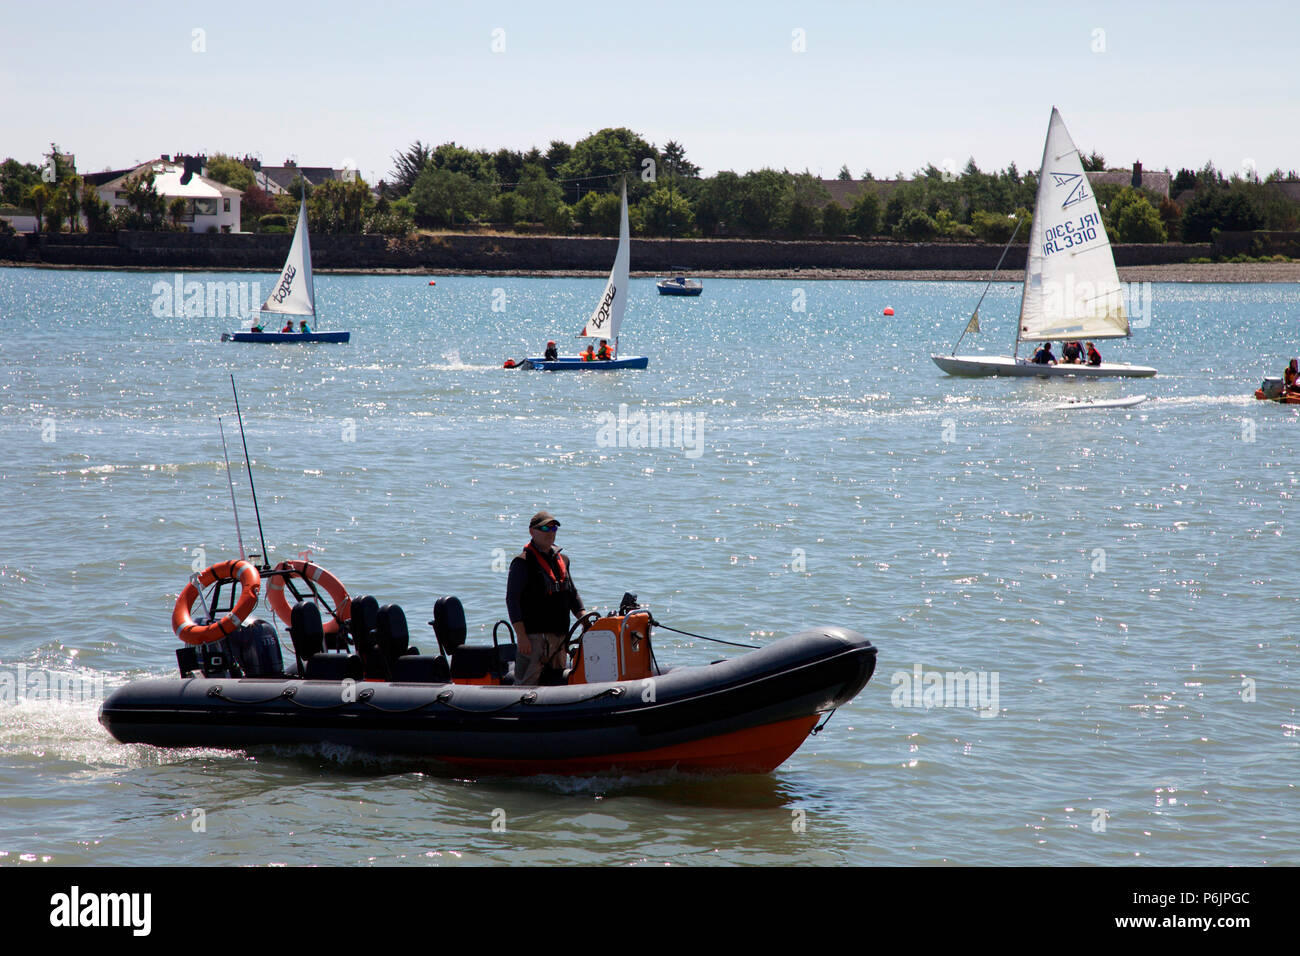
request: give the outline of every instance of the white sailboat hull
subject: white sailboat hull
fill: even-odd
[[[1004,356],[966,355],[945,355],[933,354],[932,359],[942,370],[950,375],[972,377],[998,376],[1033,377],[1063,377],[1070,376],[1084,378],[1123,377],[1154,377],[1158,371],[1152,367],[1104,362],[1097,366],[1070,364],[1046,365],[1035,364],[1027,359]]]

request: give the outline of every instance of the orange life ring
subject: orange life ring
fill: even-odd
[[[217,640],[240,628],[256,606],[260,593],[261,577],[256,567],[245,559],[235,559],[211,566],[200,573],[197,585],[192,579],[182,591],[176,602],[172,618],[172,627],[178,638],[187,644],[198,645]],[[203,625],[196,624],[191,615],[193,603],[200,596],[200,590],[218,581],[239,581],[241,589],[239,599],[232,610],[219,620]]]
[[[308,561],[298,560],[287,560],[279,563],[275,568],[275,572],[293,571],[300,577],[324,588],[334,603],[334,614],[324,614],[323,630],[326,635],[334,635],[338,633],[341,621],[350,620],[350,598],[343,584],[329,571]],[[274,574],[268,584],[268,596],[270,607],[286,627],[291,621],[291,610],[285,592],[286,577],[282,574]]]

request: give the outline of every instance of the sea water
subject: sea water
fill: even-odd
[[[651,279],[633,279],[620,353],[649,355],[647,371],[553,374],[500,368],[555,341],[572,353],[602,279],[317,275],[318,329],[351,329],[350,345],[268,346],[219,342],[239,318],[158,307],[175,274],[4,269],[0,281],[0,864],[596,863],[889,864],[1284,864],[1299,860],[1296,535],[1289,524],[1300,446],[1300,410],[1253,400],[1252,390],[1294,355],[1298,286],[1157,284],[1131,341],[1097,343],[1106,359],[1157,366],[1155,380],[949,379],[928,357],[953,347],[983,284],[709,279],[700,298],[658,297]],[[552,510],[586,606],[613,608],[631,590],[666,624],[709,637],[762,645],[809,625],[835,623],[865,632],[880,649],[876,677],[773,774],[716,778],[688,774],[480,779],[340,750],[179,751],[117,744],[95,719],[102,696],[128,680],[176,673],[170,610],[193,569],[266,546],[273,561],[308,553],[350,588],[405,607],[416,646],[434,646],[424,622],[441,594],[460,596],[475,641],[504,616],[505,570],[537,509]],[[1010,351],[1020,286],[996,284],[980,309],[984,331],[960,350]],[[655,641],[661,663],[699,664],[742,651],[661,630]],[[1054,411],[1062,398],[1149,395],[1130,409]],[[261,524],[254,514],[229,377],[237,383]],[[184,274],[182,282],[268,282],[263,274]],[[233,513],[218,418],[230,451],[240,533]]]

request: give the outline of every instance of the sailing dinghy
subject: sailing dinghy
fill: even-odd
[[[648,367],[648,356],[620,357],[618,353],[619,333],[627,304],[630,266],[630,238],[626,186],[623,182],[618,249],[608,282],[596,307],[579,336],[612,341],[613,357],[607,360],[585,360],[580,356],[563,356],[553,359],[535,357],[525,358],[519,367],[546,371],[644,369]]]
[[[348,331],[315,331],[316,316],[309,235],[307,222],[306,193],[304,189],[297,225],[285,264],[272,292],[262,305],[254,326],[277,325],[282,319],[307,321],[313,330],[308,332],[256,331],[248,330],[222,334],[222,341],[274,343],[299,343],[308,342],[347,343],[351,337]]]
[[[948,374],[966,376],[1003,376],[1152,377],[1156,368],[1121,363],[1040,365],[1017,355],[1020,342],[1079,341],[1129,337],[1131,333],[1124,297],[1100,211],[1074,144],[1057,110],[1053,107],[1042,161],[1015,345],[1012,356],[962,355],[932,355],[933,361]],[[978,307],[965,331],[978,331]]]
[[[1113,399],[1071,399],[1055,405],[1054,410],[1071,410],[1121,408],[1132,407],[1146,401],[1147,395],[1130,396]]]

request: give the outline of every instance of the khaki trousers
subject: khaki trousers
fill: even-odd
[[[520,646],[514,666],[515,681],[517,685],[537,685],[544,665],[562,669],[566,663],[564,651],[566,635],[553,633],[528,634],[531,647],[530,653],[525,654]]]

